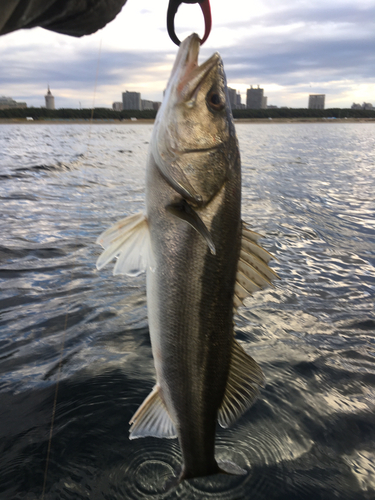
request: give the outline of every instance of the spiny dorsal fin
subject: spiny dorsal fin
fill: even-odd
[[[259,393],[259,387],[264,385],[265,378],[261,369],[254,359],[247,354],[236,340],[234,340],[230,367],[226,390],[223,401],[218,413],[218,422],[223,427],[227,427],[234,423],[254,402]]]
[[[134,415],[129,423],[131,424],[130,431],[130,439],[134,439],[149,436],[163,438],[173,438],[177,437],[174,425],[168,413],[165,405],[160,395],[159,386],[155,385],[148,397],[147,397]]]
[[[121,220],[104,232],[98,238],[96,242],[106,249],[100,256],[97,261],[96,266],[98,271],[116,257],[118,258],[114,268],[113,274],[125,274],[129,276],[136,276],[147,269],[147,267],[154,268],[154,259],[150,239],[147,218],[143,213],[138,213]]]
[[[268,262],[274,257],[270,253],[263,249],[257,242],[261,235],[248,229],[242,221],[242,235],[240,257],[238,262],[234,298],[234,308],[235,310],[242,304],[244,299],[249,296],[255,291],[266,287],[272,284],[272,280],[281,278],[268,266]]]

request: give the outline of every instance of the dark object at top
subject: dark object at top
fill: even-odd
[[[5,34],[19,29],[28,28],[39,26],[52,31],[72,36],[79,37],[93,33],[102,28],[116,17],[126,2],[126,0],[0,0],[0,34]]]
[[[187,3],[191,4],[195,3],[199,3],[204,16],[205,24],[205,33],[201,41],[201,45],[206,41],[210,33],[212,24],[211,13],[210,5],[209,0],[170,0],[167,13],[167,25],[168,33],[171,39],[175,44],[179,46],[181,42],[176,35],[174,25],[174,19],[179,6],[183,3]]]

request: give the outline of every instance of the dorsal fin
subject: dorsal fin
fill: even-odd
[[[259,387],[264,385],[264,376],[261,369],[254,359],[247,354],[235,339],[233,342],[231,361],[226,389],[223,401],[218,414],[218,422],[223,427],[227,427],[234,423],[255,401],[259,393]]]
[[[248,229],[242,221],[242,233],[240,257],[238,262],[234,298],[234,309],[236,310],[243,302],[245,298],[249,296],[255,291],[272,285],[272,280],[280,279],[278,275],[268,266],[268,262],[274,257],[257,243],[261,235]]]

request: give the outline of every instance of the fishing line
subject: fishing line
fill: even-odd
[[[65,343],[69,313],[66,309],[63,333],[63,337],[60,352],[60,358],[57,372],[55,392],[54,397],[51,420],[48,443],[45,469],[44,474],[43,486],[41,500],[44,500],[48,473],[53,432],[56,413],[58,393],[62,367]],[[93,121],[97,86],[101,56],[102,42],[102,36],[99,45],[96,71],[94,89],[88,133],[86,155],[89,153],[91,144],[91,134]],[[78,213],[78,220],[82,221],[82,210],[83,198],[81,194],[80,199]],[[78,248],[78,233],[75,240],[75,250],[73,250],[74,254],[75,254]],[[74,267],[74,260],[71,272],[71,278],[73,278]],[[84,168],[81,175],[84,180],[86,172]],[[77,165],[78,166],[83,163],[82,158]]]

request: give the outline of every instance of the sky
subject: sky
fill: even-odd
[[[375,0],[229,0],[210,0],[213,23],[211,35],[201,49],[200,63],[217,51],[221,54],[229,86],[241,92],[242,103],[246,103],[246,90],[250,85],[262,87],[270,105],[293,107],[307,107],[309,94],[326,93],[326,108],[336,107],[347,108],[354,103],[370,102],[375,106]],[[161,101],[164,89],[178,49],[169,38],[166,28],[166,16],[168,0],[128,0],[116,19],[94,34],[80,38],[70,37],[39,28],[17,31],[0,37],[0,95],[9,96],[18,101],[26,101],[28,106],[45,106],[44,96],[49,85],[54,96],[56,108],[111,107],[113,102],[122,100],[121,93],[127,91],[140,91],[143,99]],[[175,21],[177,35],[181,40],[194,31],[203,36],[204,26],[202,13],[198,5],[182,4],[179,9]]]

